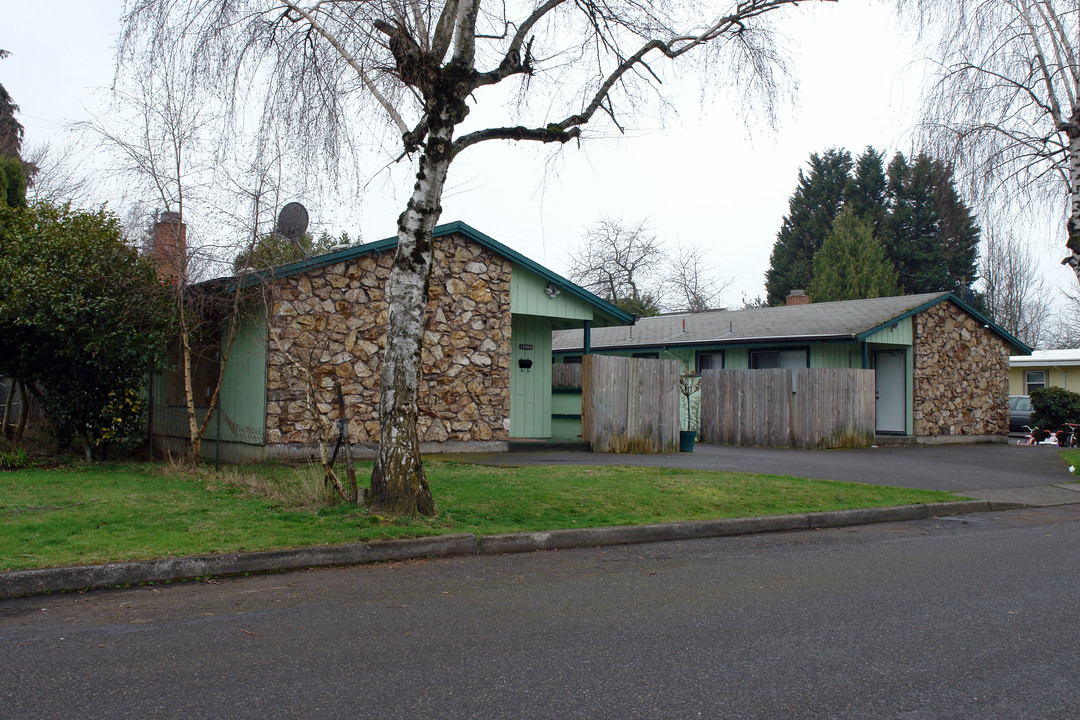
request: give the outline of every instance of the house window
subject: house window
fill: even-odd
[[[659,359],[659,352],[641,352],[639,353],[633,353],[632,356],[633,358],[646,359]]]
[[[779,350],[757,351],[751,352],[751,369],[772,369],[781,368],[788,369],[809,368],[808,349],[793,349],[791,350]]]
[[[724,353],[722,352],[698,352],[696,358],[696,369],[699,373],[704,370],[711,369],[722,369],[724,366]]]
[[[1029,394],[1032,389],[1046,388],[1046,375],[1045,371],[1025,371],[1025,393]]]
[[[582,364],[582,356],[578,355],[573,356],[566,356],[562,359],[564,364]]]

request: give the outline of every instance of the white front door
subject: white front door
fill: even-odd
[[[875,351],[876,419],[876,432],[906,433],[906,356],[904,350],[891,350],[889,351]]]

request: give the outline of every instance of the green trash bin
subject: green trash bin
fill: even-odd
[[[694,452],[694,445],[696,437],[696,431],[680,431],[680,452]]]

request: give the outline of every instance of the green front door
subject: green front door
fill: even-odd
[[[551,320],[543,317],[514,314],[512,320],[510,383],[511,398],[510,421],[510,438],[549,438],[551,434]]]

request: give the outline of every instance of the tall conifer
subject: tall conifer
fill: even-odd
[[[830,149],[823,155],[811,154],[809,171],[805,173],[800,169],[798,187],[789,201],[789,211],[777,236],[770,260],[770,267],[766,274],[766,302],[770,305],[782,305],[792,289],[807,289],[813,277],[813,257],[828,235],[841,208],[852,162],[850,154],[845,150]]]

